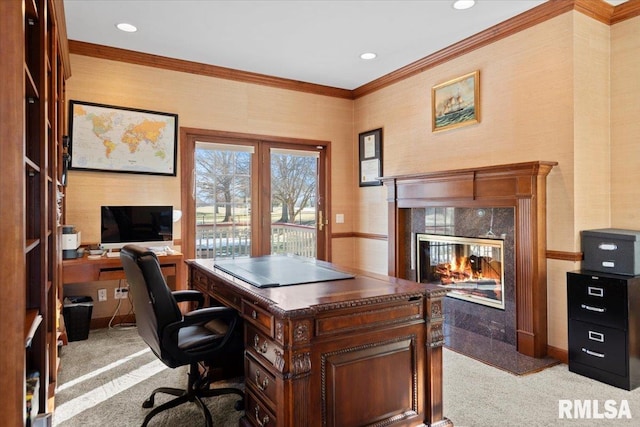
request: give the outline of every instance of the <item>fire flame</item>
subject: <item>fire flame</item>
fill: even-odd
[[[500,279],[499,273],[495,270],[495,274],[491,274],[493,269],[484,267],[489,267],[489,265],[473,265],[474,261],[467,257],[454,257],[447,263],[442,263],[437,266],[435,271],[444,282],[455,282],[476,280],[485,279]]]

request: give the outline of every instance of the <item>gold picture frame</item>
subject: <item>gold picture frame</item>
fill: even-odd
[[[480,122],[480,93],[479,70],[478,70],[437,85],[432,87],[432,131],[437,132],[462,127]]]

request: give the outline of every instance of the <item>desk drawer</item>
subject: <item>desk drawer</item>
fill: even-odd
[[[240,311],[242,302],[240,295],[230,290],[223,286],[216,284],[212,284],[211,288],[214,298],[219,299],[226,305]]]
[[[569,323],[569,361],[580,363],[587,365],[622,376],[627,376],[627,347],[626,332],[624,331],[581,321],[571,320]]]
[[[198,286],[202,290],[208,292],[209,288],[210,280],[207,275],[206,275],[197,269],[191,269],[192,273],[191,277],[193,282],[191,286]]]
[[[248,320],[248,322],[254,325],[262,331],[263,333],[268,334],[269,338],[274,338],[274,325],[275,321],[272,314],[252,303],[243,300],[242,305],[241,312],[244,318]]]
[[[269,404],[270,409],[274,410],[277,400],[277,388],[276,377],[268,370],[248,354],[245,358],[245,383],[252,388],[253,392],[259,396],[263,400]]]
[[[269,366],[273,366],[278,372],[283,372],[285,365],[284,354],[283,349],[254,326],[248,323],[245,323],[245,349],[257,360],[261,363]]]
[[[246,394],[246,400],[245,415],[249,418],[253,425],[263,427],[277,427],[277,421],[275,416],[249,389]]]
[[[99,281],[114,280],[122,280],[126,279],[125,271],[121,268],[115,268],[113,269],[100,269],[97,280]]]

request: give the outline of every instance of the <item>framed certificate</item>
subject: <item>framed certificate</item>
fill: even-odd
[[[359,187],[372,186],[379,186],[383,183],[379,180],[382,176],[382,128],[364,132],[359,134]]]

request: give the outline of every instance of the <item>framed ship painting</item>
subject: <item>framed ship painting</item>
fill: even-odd
[[[480,101],[479,70],[437,85],[432,88],[432,131],[437,132],[456,128],[480,122]]]

